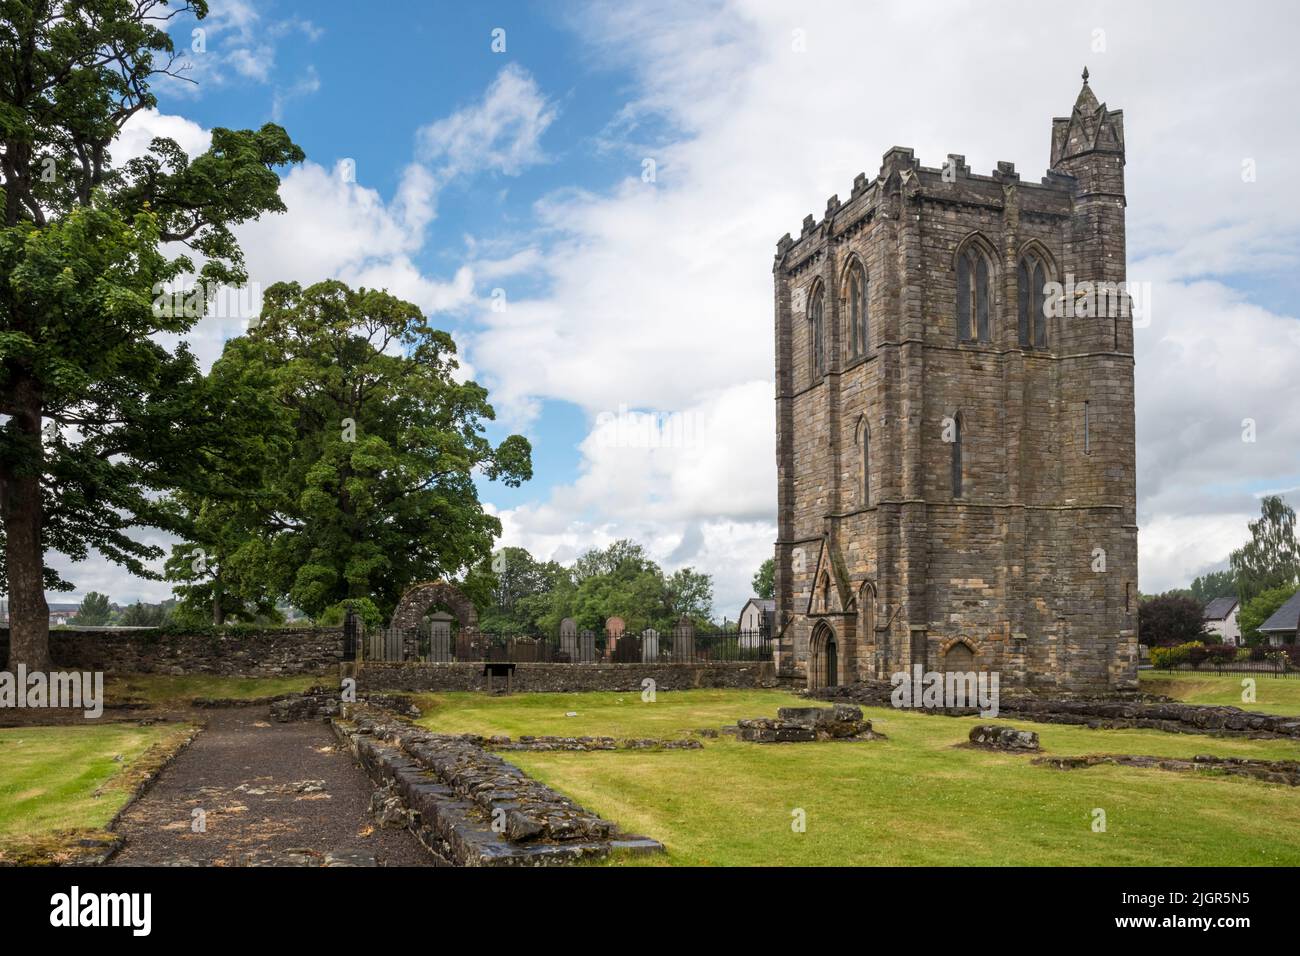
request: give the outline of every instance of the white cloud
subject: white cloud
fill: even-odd
[[[150,144],[154,138],[169,138],[174,140],[190,158],[205,152],[210,145],[211,133],[198,124],[181,116],[160,113],[157,109],[146,109],[135,114],[129,119],[115,143],[112,150],[114,164],[120,166],[128,161],[148,154]]]
[[[445,180],[460,175],[485,170],[514,175],[544,159],[540,144],[541,137],[556,115],[555,107],[542,93],[527,71],[515,64],[509,64],[501,70],[480,100],[421,129],[417,135],[420,159],[440,170],[440,178]]]
[[[836,193],[845,198],[858,171],[874,176],[881,155],[894,144],[910,145],[925,165],[938,166],[949,152],[962,153],[977,173],[1010,159],[1030,182],[1045,172],[1051,118],[1070,113],[1085,62],[1098,96],[1127,115],[1130,280],[1154,282],[1155,325],[1139,332],[1137,361],[1142,588],[1152,591],[1186,583],[1191,572],[1219,562],[1245,535],[1245,520],[1256,510],[1252,482],[1295,483],[1300,423],[1291,415],[1300,350],[1295,316],[1269,313],[1219,280],[1293,269],[1300,232],[1300,180],[1288,174],[1300,127],[1276,121],[1300,90],[1290,46],[1298,15],[1281,5],[1226,19],[1213,4],[1097,5],[1086,10],[1011,3],[993,17],[965,4],[808,4],[645,2],[584,8],[574,25],[601,64],[633,70],[635,94],[603,132],[600,147],[627,160],[627,177],[610,191],[560,190],[538,206],[538,262],[547,292],[532,298],[513,296],[505,313],[485,311],[470,351],[500,403],[526,414],[544,398],[575,402],[592,417],[623,404],[670,414],[773,374],[771,258],[777,238]],[[747,468],[769,475],[775,437],[767,425],[726,435],[724,460],[678,474],[626,457],[619,468],[588,438],[580,476],[545,502],[503,514],[508,536],[558,555],[622,536],[643,537],[666,559],[694,528],[707,527],[703,565],[719,577],[719,613],[748,589],[747,572],[770,553],[774,528],[754,537],[753,514],[775,512],[775,480],[735,495],[732,486]],[[1243,447],[1239,420],[1258,417],[1259,442]],[[756,419],[770,423],[771,384],[750,408]],[[655,183],[641,181],[646,158],[655,160]],[[1106,53],[1093,50],[1096,29],[1105,30]],[[1254,182],[1242,181],[1247,158],[1259,172]]]

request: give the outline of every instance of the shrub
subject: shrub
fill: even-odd
[[[1228,645],[1219,644],[1207,647],[1207,650],[1209,662],[1215,665],[1225,665],[1236,661],[1238,657],[1238,648]]]
[[[1186,663],[1191,663],[1196,667],[1206,659],[1207,651],[1205,645],[1198,642],[1189,642],[1172,646],[1156,647],[1151,649],[1151,664],[1157,668],[1174,668]]]

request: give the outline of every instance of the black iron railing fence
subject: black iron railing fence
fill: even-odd
[[[612,634],[587,630],[566,630],[542,636],[497,633],[470,628],[448,628],[435,626],[411,629],[383,628],[365,634],[362,657],[374,661],[421,661],[438,663],[499,661],[586,664],[609,663],[703,663],[772,661],[775,642],[767,630],[739,630],[701,631],[684,625],[664,630],[647,629],[638,633]]]
[[[1210,674],[1228,676],[1261,676],[1300,679],[1300,669],[1281,661],[1274,661],[1214,663],[1207,661],[1197,666],[1185,662],[1153,668],[1158,672],[1174,673]]]

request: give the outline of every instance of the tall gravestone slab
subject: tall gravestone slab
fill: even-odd
[[[578,653],[577,660],[581,663],[593,663],[596,659],[595,633],[588,629],[580,632],[578,636]]]
[[[673,637],[672,660],[678,663],[692,663],[695,659],[695,625],[690,619],[684,616],[673,629]]]
[[[619,617],[611,617],[606,622],[606,633],[607,637],[606,650],[606,655],[609,660],[616,661],[620,659],[617,648],[619,641],[624,635],[626,627],[624,620]]]
[[[657,663],[659,659],[659,634],[654,628],[647,628],[642,632],[641,639],[642,663]]]
[[[578,632],[576,621],[571,618],[565,618],[560,624],[560,653],[566,656],[569,662],[575,662],[578,658],[577,650]]]

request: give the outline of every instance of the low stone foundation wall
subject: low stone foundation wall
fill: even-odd
[[[51,631],[49,640],[55,669],[119,673],[153,673],[174,675],[199,673],[232,676],[324,675],[336,670],[343,657],[342,627],[288,627],[253,630],[244,629],[200,631],[192,633],[152,630]],[[0,630],[0,659],[7,667],[9,643],[8,630]]]
[[[512,682],[513,692],[641,691],[647,678],[653,680],[655,689],[661,691],[706,688],[755,688],[776,686],[775,669],[770,662],[674,664],[563,664],[521,663],[516,666]],[[384,690],[415,692],[477,691],[487,689],[483,663],[390,663],[368,662],[356,669],[357,688],[360,693]]]
[[[439,735],[415,726],[367,704],[345,704],[331,724],[338,739],[381,788],[372,803],[380,825],[402,825],[410,829],[438,862],[461,866],[552,866],[619,854],[662,853],[662,844],[648,838],[622,834],[617,825],[585,809],[498,756],[483,749],[480,737]]]
[[[1036,722],[1078,725],[1096,729],[1142,728],[1178,733],[1231,736],[1300,738],[1300,716],[1270,714],[1228,706],[1191,704],[1148,695],[1132,694],[1120,696],[1059,698],[1036,696],[1001,696],[998,716]],[[850,700],[861,705],[891,708],[891,687],[886,683],[865,683],[821,689],[805,695],[811,698],[835,701]],[[961,708],[912,708],[912,712],[952,716],[973,716],[979,713],[977,707]]]

